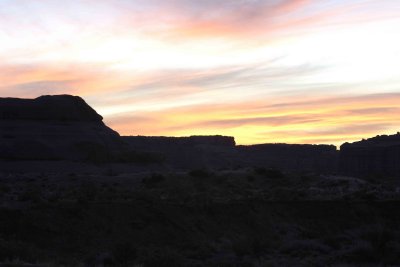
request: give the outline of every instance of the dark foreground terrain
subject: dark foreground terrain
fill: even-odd
[[[5,174],[1,175],[0,200],[0,261],[5,266],[62,266],[304,266],[400,266],[400,184],[395,180],[385,182],[336,176],[325,176],[302,173],[284,173],[272,169],[256,168],[214,172],[201,169],[186,172],[89,175],[91,174]]]

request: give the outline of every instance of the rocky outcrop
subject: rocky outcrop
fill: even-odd
[[[383,177],[400,177],[400,133],[393,135],[381,135],[368,139],[352,143],[344,143],[340,149],[340,155],[339,168],[342,173],[348,175],[374,178]]]
[[[217,169],[251,167],[265,167],[276,168],[284,170],[309,171],[315,172],[330,173],[336,172],[338,153],[335,146],[329,145],[300,145],[278,144],[267,144],[244,146],[236,146],[233,137],[225,136],[201,136],[179,137],[157,137],[132,136],[123,138],[134,150],[155,151],[162,152],[165,156],[168,164],[176,168],[184,169],[203,168],[212,168]]]
[[[48,121],[68,121],[101,122],[103,118],[81,98],[77,96],[65,95],[60,95],[50,96],[42,96],[35,99],[4,98],[0,98],[0,121],[41,121],[43,120]]]
[[[213,136],[200,136],[178,137],[152,136],[123,136],[124,141],[128,142],[132,147],[140,148],[144,148],[152,150],[156,150],[162,147],[185,146],[191,147],[196,146],[203,145],[210,146],[231,147],[235,147],[235,142],[234,137],[226,136],[217,135]]]
[[[335,146],[331,145],[317,145],[295,144],[259,144],[261,145],[239,146],[237,147],[239,160],[238,159],[238,164],[242,166],[252,166],[276,168],[284,170],[305,171],[324,173],[334,173],[337,169],[337,164],[338,152]]]
[[[58,95],[56,96],[44,96],[34,99],[0,98],[0,158],[8,160],[80,160],[106,158],[111,154],[122,148],[123,144],[118,133],[107,127],[102,121],[102,117],[79,97],[67,95]]]
[[[141,151],[155,153],[161,153],[165,158],[165,163],[173,168],[181,169],[210,168],[216,169],[221,168],[230,168],[233,164],[233,157],[235,153],[235,142],[234,137],[216,135],[214,136],[200,136],[178,137],[164,137],[160,136],[156,137],[142,136],[126,136],[122,137],[125,142],[129,144],[131,149],[135,151]]]

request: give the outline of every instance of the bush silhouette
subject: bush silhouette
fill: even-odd
[[[189,171],[189,173],[188,174],[193,177],[199,178],[203,178],[208,177],[211,175],[207,170],[203,169],[196,169]]]
[[[254,169],[254,173],[260,175],[261,175],[267,178],[276,178],[278,179],[285,178],[285,176],[280,170],[271,168],[257,167],[255,168]]]
[[[165,176],[161,174],[155,173],[154,173],[149,177],[147,177],[142,180],[142,182],[147,188],[151,188],[155,186],[165,180]]]

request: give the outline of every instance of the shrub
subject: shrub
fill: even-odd
[[[248,182],[254,182],[255,181],[255,177],[251,175],[249,175],[246,177]]]
[[[313,239],[309,239],[305,240],[293,240],[288,242],[282,246],[281,251],[285,253],[294,255],[303,256],[318,253],[316,254],[321,253],[325,254],[330,252],[330,248],[317,240]]]
[[[254,173],[258,175],[261,175],[267,178],[275,178],[279,179],[281,178],[285,178],[285,176],[281,171],[277,169],[269,168],[268,169],[263,167],[258,167],[254,168]]]
[[[53,202],[51,203],[58,202],[60,200],[61,196],[59,193],[54,192],[54,193],[49,194],[47,197],[48,202]]]
[[[77,202],[80,204],[87,204],[87,203],[95,200],[98,194],[98,187],[96,184],[92,183],[82,183],[79,188],[77,194]]]
[[[18,200],[21,201],[25,202],[26,201],[36,203],[40,202],[42,200],[41,197],[41,193],[39,189],[35,187],[31,187],[26,190],[18,196]]]
[[[118,173],[112,168],[108,168],[104,173],[104,175],[109,176],[116,176]]]
[[[361,228],[349,233],[353,240],[351,247],[344,257],[352,262],[363,263],[367,262],[372,263],[376,263],[393,264],[398,263],[400,259],[398,251],[399,251],[400,245],[397,240],[399,235],[397,231],[393,231],[393,229],[388,229],[387,226],[379,224],[374,224]]]
[[[17,136],[10,134],[3,134],[2,137],[6,139],[13,139]]]
[[[366,241],[360,240],[356,241],[358,242],[353,243],[353,245],[346,253],[345,258],[351,262],[356,263],[376,263],[379,261],[379,257],[376,252],[371,243]]]
[[[196,169],[189,171],[189,173],[188,174],[193,177],[199,178],[203,178],[208,177],[211,175],[207,170],[201,169]]]
[[[112,250],[112,254],[116,262],[121,264],[125,264],[134,261],[137,257],[137,250],[132,244],[128,242],[123,242],[125,243],[120,243],[116,244]]]
[[[144,257],[143,261],[144,267],[179,267],[184,266],[184,260],[182,256],[177,252],[176,251],[169,248],[165,248],[161,249],[158,249],[150,251],[148,251]]]
[[[162,154],[157,152],[141,151],[128,151],[119,154],[114,157],[114,160],[118,162],[127,163],[137,163],[148,164],[161,163],[165,161],[165,156]]]
[[[155,173],[154,173],[149,177],[147,177],[142,180],[142,182],[146,187],[151,188],[164,181],[165,180],[165,176],[161,174]]]
[[[8,193],[12,190],[11,189],[8,185],[4,184],[0,184],[0,193]]]
[[[18,260],[30,263],[35,263],[40,252],[34,246],[18,241],[6,241],[2,239],[0,239],[0,262],[9,261],[13,261]],[[2,266],[1,263],[0,266]]]

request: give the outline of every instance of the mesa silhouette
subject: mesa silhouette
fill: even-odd
[[[279,169],[287,171],[307,171],[328,174],[342,174],[356,176],[400,176],[400,134],[379,136],[358,142],[342,144],[340,151],[332,145],[281,144],[236,145],[233,137],[217,135],[213,136],[170,137],[130,136],[121,136],[102,122],[103,118],[80,97],[68,95],[56,95],[52,96],[42,96],[35,99],[0,98],[0,149],[1,171],[28,171],[57,169],[57,171],[84,170],[99,170],[105,166],[118,164],[118,168],[124,168],[132,171],[149,170],[188,170],[198,168],[217,169],[235,169],[249,167],[259,167]],[[44,164],[31,164],[35,161],[47,162]]]
[[[358,142],[342,144],[340,151],[331,145],[280,144],[236,145],[234,137],[224,136],[159,137],[139,136],[121,136],[103,123],[102,117],[78,96],[60,95],[28,99],[0,98],[0,266],[27,267],[70,266],[161,267],[234,266],[400,266],[400,236],[399,223],[400,183],[399,174],[400,134],[376,137]]]

